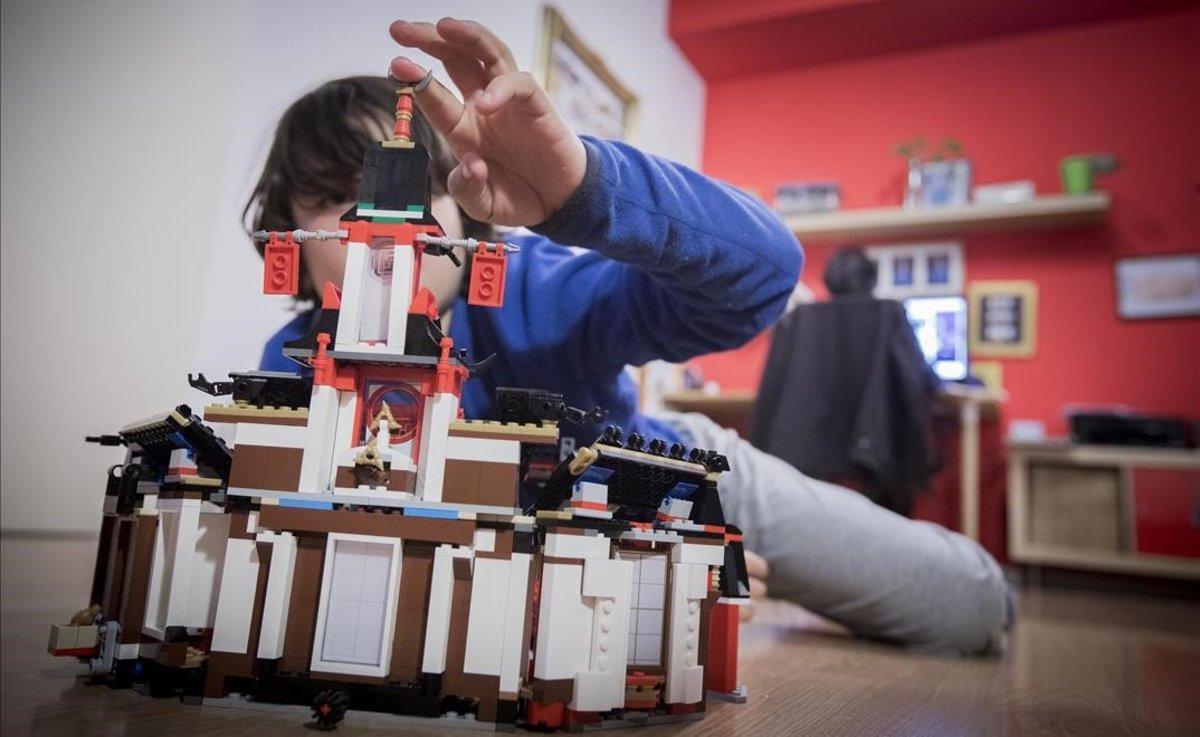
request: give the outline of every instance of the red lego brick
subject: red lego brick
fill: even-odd
[[[326,281],[323,288],[322,305],[322,309],[339,310],[341,303],[341,290],[331,282]]]
[[[472,264],[468,303],[473,306],[498,307],[503,306],[507,259],[503,246],[497,246],[495,251],[489,251],[485,244],[475,253]]]
[[[290,233],[286,234],[284,240],[280,242],[277,232],[271,232],[264,253],[264,270],[263,293],[270,295],[297,295],[299,286],[299,270],[300,266],[299,247]]]
[[[739,613],[737,605],[717,603],[712,606],[709,621],[709,646],[708,659],[705,669],[706,688],[721,693],[729,693],[737,689],[737,662]]]
[[[556,729],[562,726],[565,708],[563,702],[551,702],[545,703],[530,699],[527,703],[525,719],[527,724],[547,729]]]

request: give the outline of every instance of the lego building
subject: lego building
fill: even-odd
[[[267,233],[266,292],[294,291],[298,238],[341,238],[349,254],[342,288],[327,284],[322,312],[309,336],[285,347],[285,353],[313,369],[310,376],[257,372],[233,374],[226,383],[189,376],[192,386],[234,400],[194,413],[185,405],[94,440],[126,447],[126,459],[109,473],[90,607],[51,631],[51,653],[88,659],[93,677],[214,704],[280,703],[311,705],[318,724],[334,726],[349,709],[549,727],[642,723],[702,716],[707,685],[735,690],[736,605],[749,596],[739,532],[725,525],[715,484],[728,465],[721,455],[609,430],[594,444],[559,458],[559,419],[568,415],[559,397],[512,389],[500,400],[508,421],[463,419],[459,410],[461,386],[476,366],[440,332],[436,307],[419,281],[420,259],[445,255],[447,243],[428,211],[427,153],[406,136],[401,94],[396,137],[367,153],[360,203],[344,216],[339,233]],[[477,252],[470,296],[479,303],[502,303],[505,245],[455,242]],[[521,486],[540,478],[522,505]]]

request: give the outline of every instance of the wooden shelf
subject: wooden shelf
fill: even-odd
[[[898,208],[855,209],[828,213],[786,217],[785,221],[800,241],[845,240],[950,235],[983,231],[999,231],[1040,228],[1065,228],[1099,223],[1110,208],[1112,198],[1104,191],[1081,195],[1051,195],[1039,197],[1030,202],[1011,204],[977,205],[909,210]]]

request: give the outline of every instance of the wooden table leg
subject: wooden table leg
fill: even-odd
[[[980,458],[980,412],[979,403],[968,400],[960,403],[960,532],[973,540],[979,540],[979,516],[980,494],[979,466]]]

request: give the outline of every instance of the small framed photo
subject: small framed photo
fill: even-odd
[[[888,244],[871,246],[865,249],[867,256],[877,265],[877,283],[875,297],[902,300],[914,297],[962,295],[964,287],[964,267],[962,245],[958,242],[935,242],[919,244]]]
[[[1173,254],[1122,258],[1116,260],[1115,271],[1118,315],[1124,319],[1149,319],[1194,316],[1200,315],[1200,254]]]
[[[970,284],[968,292],[969,304],[969,347],[972,357],[1003,358],[1029,358],[1036,353],[1037,298],[1038,292],[1036,283],[1031,281],[977,281]]]
[[[580,36],[568,25],[560,12],[549,4],[543,7],[543,24],[537,69],[542,84],[557,111],[575,132],[603,138],[627,141],[631,139],[638,98],[615,77],[599,55],[586,45]]]
[[[932,253],[927,256],[927,283],[931,286],[944,286],[950,284],[950,256],[946,253]]]

